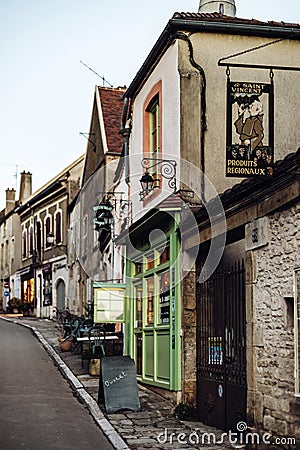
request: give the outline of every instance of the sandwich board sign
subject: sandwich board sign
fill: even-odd
[[[136,377],[135,362],[128,356],[105,356],[101,358],[101,366],[99,384],[98,404],[104,401],[106,412],[111,413],[124,409],[129,409],[133,411],[141,411],[140,402],[138,393],[138,389]]]

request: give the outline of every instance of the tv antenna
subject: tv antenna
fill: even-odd
[[[103,88],[105,84],[106,83],[109,87],[113,87],[113,85],[107,81],[104,77],[104,76],[99,75],[96,71],[95,71],[82,61],[80,59],[80,63],[90,70],[92,72],[101,79],[103,83]]]

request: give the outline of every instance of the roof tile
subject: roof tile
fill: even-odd
[[[277,27],[289,27],[300,28],[300,24],[294,23],[286,23],[282,21],[281,22],[271,21],[266,22],[255,19],[254,18],[250,19],[241,18],[223,15],[219,13],[199,13],[179,12],[175,12],[172,19],[177,19],[199,21],[213,21],[224,22],[229,23],[227,22],[242,24],[256,25]]]
[[[98,86],[101,102],[104,124],[108,148],[109,152],[121,154],[122,150],[123,143],[123,139],[119,133],[121,126],[121,122],[123,106],[123,95],[126,89],[124,88],[112,88],[102,87]]]

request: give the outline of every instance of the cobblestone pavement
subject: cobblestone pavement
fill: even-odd
[[[131,450],[156,449],[193,450],[197,449],[210,450],[245,449],[242,445],[232,445],[228,442],[221,442],[222,431],[206,426],[199,422],[183,422],[173,416],[174,404],[162,397],[145,386],[139,385],[139,394],[141,405],[141,411],[133,412],[128,410],[112,414],[106,414],[104,405],[100,405],[101,411],[112,426]],[[98,396],[99,376],[90,376],[87,361],[81,368],[81,359],[80,354],[68,352],[62,352],[59,347],[57,338],[61,336],[59,328],[53,320],[19,317],[14,316],[8,319],[15,322],[32,327],[39,331],[45,339],[67,365],[71,371],[83,385],[85,389],[97,402]],[[127,448],[119,445],[115,448]],[[212,433],[209,441],[208,434]]]

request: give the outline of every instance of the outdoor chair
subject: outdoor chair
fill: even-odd
[[[105,330],[102,326],[96,325],[92,327],[91,327],[88,333],[90,349],[91,351],[91,359],[96,359],[102,357],[100,356],[105,356]]]
[[[81,354],[82,368],[83,366],[83,361],[86,360],[90,361],[92,359],[98,359],[105,355],[105,338],[106,334],[105,330],[102,326],[98,325],[93,325],[88,331],[88,338],[87,342],[81,342]]]

